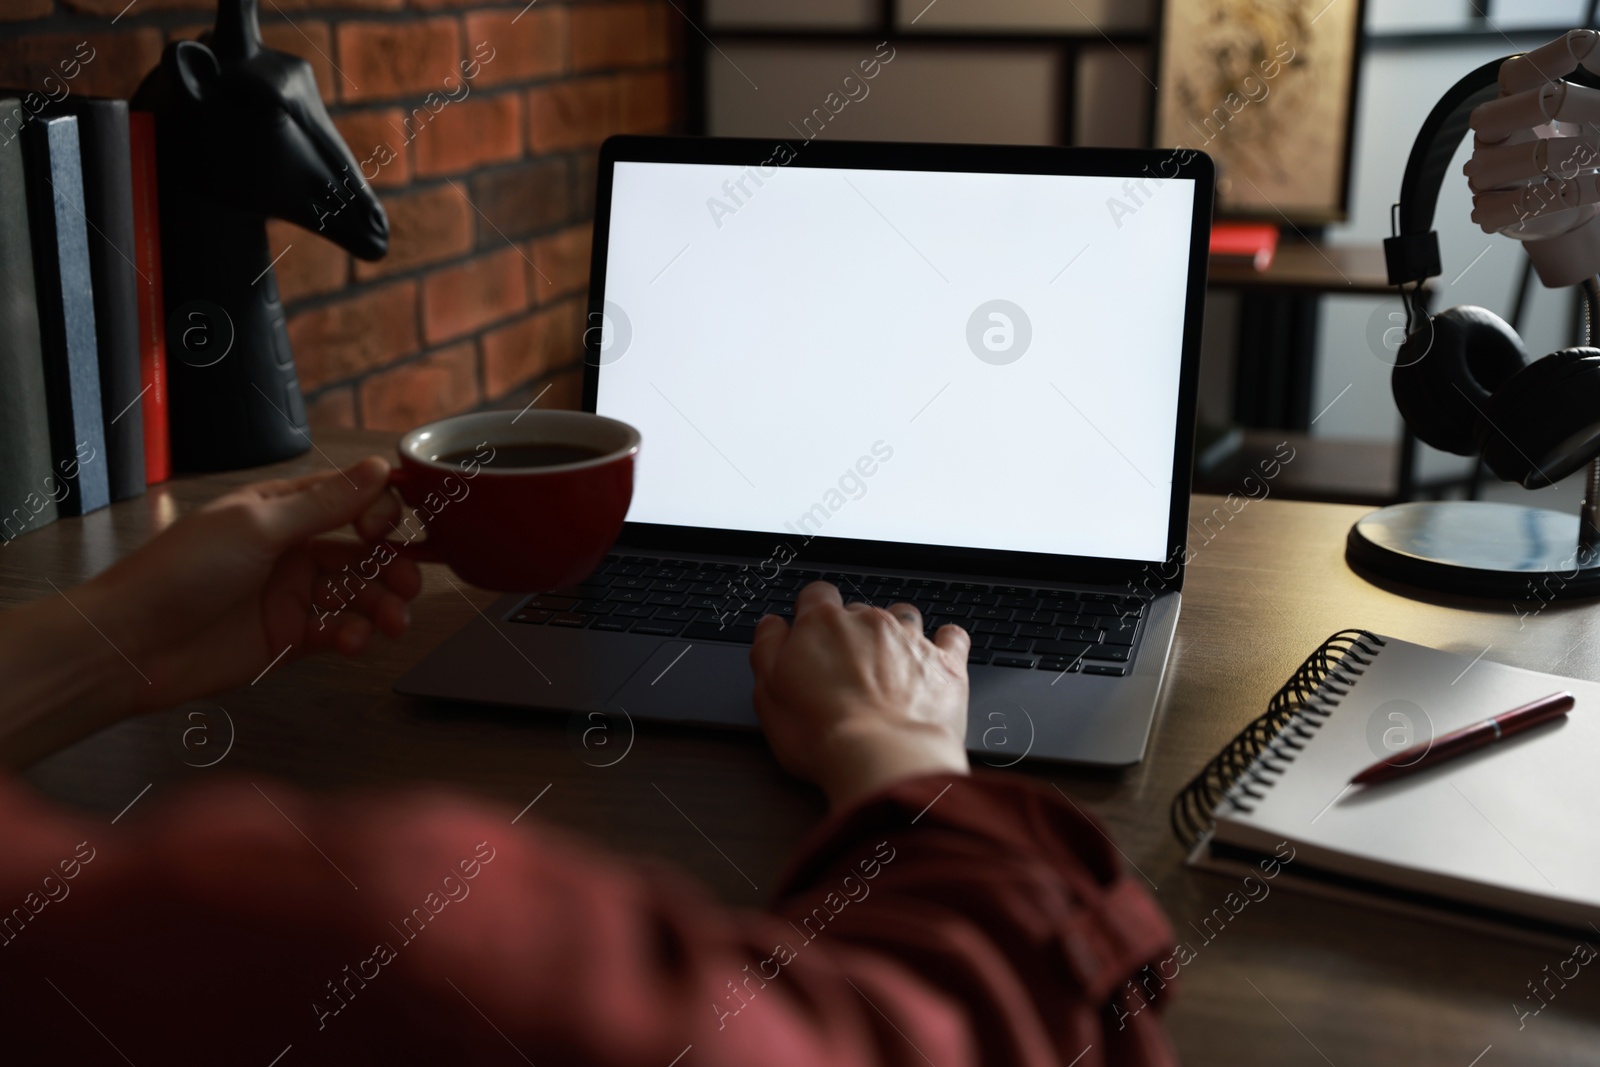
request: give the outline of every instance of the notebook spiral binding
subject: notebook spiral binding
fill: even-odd
[[[1264,799],[1264,793],[1302,750],[1387,642],[1369,631],[1352,629],[1335,633],[1313,652],[1271,699],[1266,712],[1254,720],[1193,778],[1173,801],[1170,813],[1172,830],[1187,850],[1195,847],[1214,826],[1213,812],[1225,801],[1244,812],[1252,811],[1252,801]]]

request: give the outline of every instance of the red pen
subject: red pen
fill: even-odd
[[[1370,785],[1408,774],[1504,739],[1555,718],[1565,716],[1576,702],[1571,692],[1559,692],[1412,747],[1370,766],[1351,779],[1350,784]]]

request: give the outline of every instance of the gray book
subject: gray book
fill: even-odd
[[[56,520],[58,497],[64,495],[64,485],[53,474],[40,336],[21,145],[18,137],[0,135],[0,339],[0,479],[0,541],[6,541]],[[21,108],[19,99],[0,97],[0,115],[10,115]]]
[[[80,206],[84,201],[77,118],[40,116],[22,128],[22,143],[45,385],[55,477],[63,479],[69,490],[57,505],[62,516],[80,515],[109,504],[109,483],[99,379],[95,318],[86,222]]]
[[[75,94],[44,109],[46,115],[75,115],[78,120],[84,194],[80,206],[86,222],[93,293],[101,402],[105,429],[111,498],[114,502],[143,494],[146,489],[138,312],[138,271],[136,267],[128,103],[122,100],[90,99]]]

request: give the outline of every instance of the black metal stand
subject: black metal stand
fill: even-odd
[[[1581,517],[1527,506],[1476,501],[1407,502],[1380,509],[1358,521],[1348,534],[1346,556],[1354,570],[1397,583],[1445,593],[1519,601],[1546,601],[1600,596],[1600,553],[1596,553],[1596,486],[1600,484],[1600,469],[1592,463],[1589,474],[1590,490]]]

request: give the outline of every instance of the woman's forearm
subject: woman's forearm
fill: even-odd
[[[217,780],[185,797],[153,800],[116,828],[59,813],[0,781],[0,825],[12,827],[0,870],[0,901],[34,900],[39,916],[0,930],[0,1002],[7,1008],[6,1051],[15,1062],[86,1062],[100,1036],[81,1022],[80,1004],[132,1063],[262,1062],[292,1046],[283,1064],[406,1063],[492,1064],[555,1061],[605,1067],[744,1067],[977,1067],[980,1063],[1020,1067],[1171,1067],[1177,1060],[1158,1020],[1174,990],[1172,931],[1105,836],[1056,792],[1019,780],[938,774],[909,780],[833,816],[811,836],[781,882],[773,915],[732,911],[671,869],[631,869],[495,809],[434,792],[334,801],[304,797],[285,783]],[[172,1028],[162,1010],[182,996],[186,1024]],[[39,977],[67,972],[58,991]]]
[[[125,717],[136,707],[140,688],[148,686],[136,666],[128,662],[92,620],[96,609],[93,587],[84,586],[0,613],[0,766],[13,770],[23,768]]]

